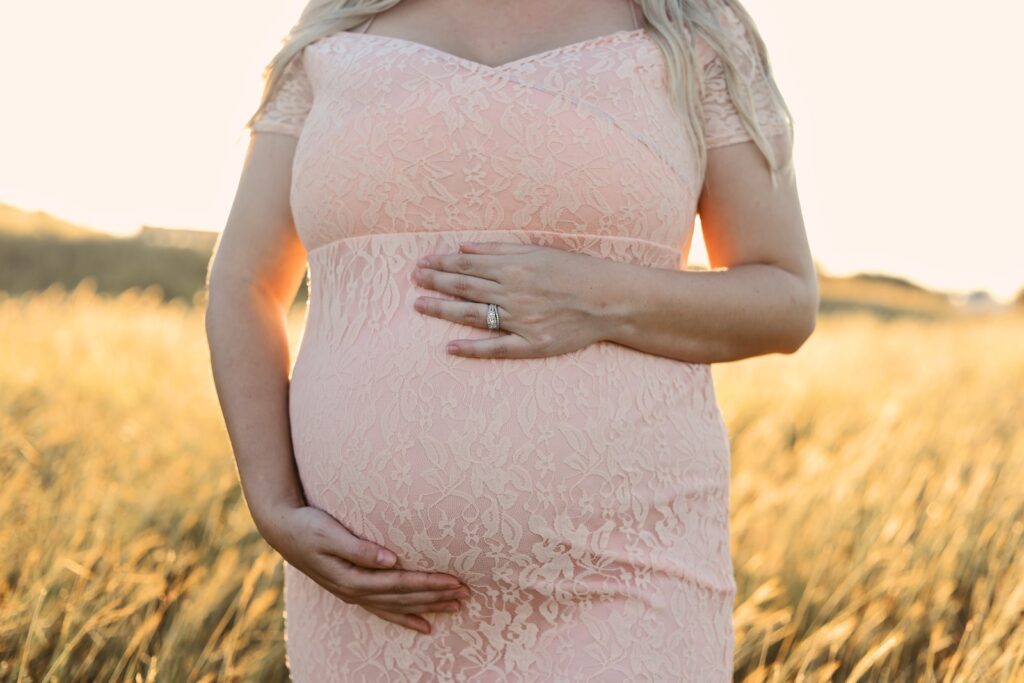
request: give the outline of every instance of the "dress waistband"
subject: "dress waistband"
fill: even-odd
[[[414,230],[380,233],[368,233],[344,237],[320,244],[306,251],[311,265],[324,260],[335,261],[341,252],[352,251],[363,253],[398,256],[407,252],[411,263],[426,253],[447,248],[454,252],[462,241],[488,242],[493,241],[508,241],[557,248],[619,261],[664,268],[680,269],[681,247],[675,247],[632,236],[585,233],[569,233],[536,229],[508,230],[464,229],[444,229],[440,230]]]

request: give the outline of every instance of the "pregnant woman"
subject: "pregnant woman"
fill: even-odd
[[[731,615],[735,593],[729,534],[730,451],[709,364],[798,349],[814,330],[818,296],[791,164],[792,125],[755,26],[737,0],[317,0],[311,1],[270,66],[234,203],[210,270],[207,322],[215,380],[248,506],[261,535],[284,557],[287,664],[294,681],[730,681],[734,643]],[[309,300],[301,342],[292,368],[284,318],[309,264]],[[713,270],[684,270],[698,212]]]

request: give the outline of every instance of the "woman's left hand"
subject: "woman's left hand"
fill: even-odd
[[[448,353],[466,357],[525,358],[554,356],[580,349],[606,337],[608,322],[602,297],[604,277],[615,262],[600,258],[550,247],[508,242],[461,243],[459,252],[427,255],[418,262],[412,277],[414,284],[458,297],[461,301],[422,296],[415,301],[415,308],[422,313],[454,322],[487,329],[486,316],[489,302],[498,305],[501,334],[492,338],[455,340],[449,343]]]

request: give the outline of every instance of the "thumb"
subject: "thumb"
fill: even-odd
[[[524,253],[532,250],[537,247],[532,244],[527,244],[511,241],[488,241],[486,242],[461,242],[459,246],[459,251],[463,253],[492,254],[509,254]]]
[[[389,568],[395,565],[398,558],[392,551],[369,540],[361,538],[355,535],[342,524],[338,523],[340,533],[330,534],[332,541],[325,550],[329,553],[336,555],[358,566],[369,568]]]

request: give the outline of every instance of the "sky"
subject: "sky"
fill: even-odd
[[[1024,213],[1020,197],[1024,184],[1024,100],[1019,71],[1024,64],[1024,2],[981,0],[968,4],[942,0],[913,0],[840,3],[817,0],[746,0],[743,4],[752,15],[766,43],[777,82],[795,119],[795,170],[811,251],[823,272],[836,276],[871,271],[904,277],[923,286],[957,293],[986,288],[997,300],[1006,301],[1024,284]],[[262,70],[305,4],[305,0],[181,0],[157,3],[134,0],[23,0],[0,4],[0,59],[5,106],[0,109],[0,201],[120,234],[133,233],[141,224],[220,230],[227,219],[249,136],[241,127],[259,102]],[[692,262],[701,262],[703,245],[697,238]]]

